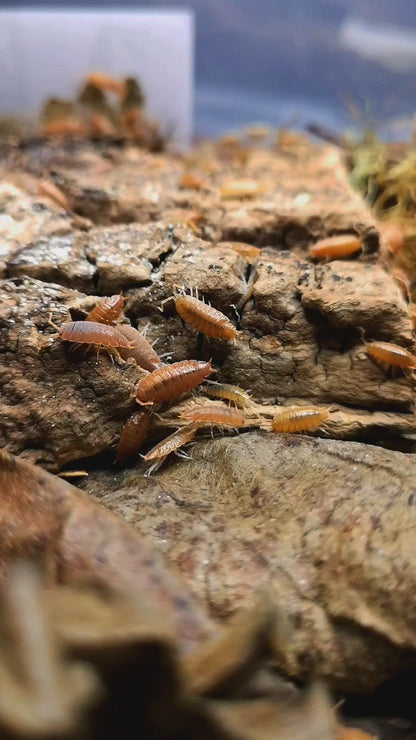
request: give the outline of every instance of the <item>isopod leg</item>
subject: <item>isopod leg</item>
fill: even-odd
[[[160,468],[163,463],[166,459],[168,455],[166,455],[161,458],[155,461],[147,470],[144,474],[144,477],[149,477]]]
[[[57,326],[52,320],[52,312],[50,312],[48,319],[48,324],[54,328],[58,333],[59,334],[60,327]]]
[[[154,402],[152,401],[144,402],[138,399],[136,395],[136,401],[139,405],[144,406],[152,406]]]

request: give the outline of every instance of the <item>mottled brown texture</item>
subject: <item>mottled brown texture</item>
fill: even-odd
[[[207,610],[217,619],[228,618],[254,599],[258,589],[269,589],[279,608],[294,625],[293,644],[289,642],[280,657],[283,668],[300,679],[316,672],[342,691],[368,690],[416,659],[416,634],[413,605],[416,514],[416,463],[412,456],[356,443],[251,432],[230,439],[224,438],[194,445],[191,461],[175,461],[160,470],[154,478],[142,479],[143,467],[125,476],[118,491],[101,497],[102,502],[119,512],[163,549],[180,570],[194,593],[204,600]]]
[[[100,506],[71,485],[37,467],[0,451],[0,554],[1,574],[3,578],[16,560],[33,558],[44,562],[50,585],[57,582],[74,585],[96,583],[116,593],[123,592],[138,600],[145,592],[160,611],[172,620],[178,638],[184,651],[210,631],[210,623],[175,573],[170,570],[164,559],[151,543],[138,535],[121,519]]]
[[[255,600],[262,585],[293,626],[294,641],[278,648],[281,670],[302,680],[318,673],[340,690],[368,690],[416,659],[416,638],[413,615],[413,512],[415,465],[411,456],[350,442],[270,434],[270,420],[282,407],[303,404],[327,408],[330,418],[313,434],[412,447],[416,428],[413,379],[375,363],[365,352],[365,342],[392,342],[411,352],[414,338],[408,307],[399,288],[378,262],[379,235],[372,217],[348,183],[336,151],[282,137],[277,152],[199,149],[187,157],[156,155],[108,145],[38,145],[8,152],[6,165],[20,176],[13,214],[21,201],[22,228],[1,256],[5,278],[0,287],[0,445],[54,468],[106,450],[119,439],[123,423],[136,406],[129,389],[146,375],[132,360],[113,365],[108,357],[72,353],[47,324],[50,311],[55,322],[84,320],[101,296],[123,292],[127,301],[122,322],[142,331],[149,322],[148,338],[167,362],[212,360],[218,382],[229,382],[251,392],[246,426],[260,429],[207,443],[198,430],[191,461],[168,461],[152,479],[143,478],[148,465],[138,460],[133,472],[110,469],[112,452],[100,459],[107,470],[94,471],[81,485],[92,495],[119,512],[171,558],[189,585],[171,588],[163,566],[159,567],[140,540],[106,512],[49,477],[17,463],[14,486],[6,485],[2,510],[4,534],[0,537],[4,568],[19,553],[46,556],[51,579],[77,582],[89,575],[113,584],[121,579],[140,592],[154,588],[187,639],[197,641],[210,624],[191,603],[188,591],[203,600],[209,616],[226,621]],[[177,316],[172,296],[181,288],[196,290],[240,331],[234,343],[200,336]],[[72,213],[63,215],[62,232],[51,225],[49,217],[33,225],[29,187],[24,184],[28,172],[33,180],[50,176],[66,197]],[[307,253],[310,243],[345,232],[361,239],[363,252],[347,259],[316,264]],[[186,422],[179,413],[206,403],[202,389],[176,407],[157,409],[143,453]],[[258,181],[258,193],[251,198],[221,198],[221,187],[231,180]],[[262,249],[248,258],[223,242],[240,240]],[[229,728],[234,728],[233,713],[218,706],[211,710]],[[200,190],[183,188],[185,170],[204,181]],[[251,737],[249,712],[243,736]],[[21,483],[31,489],[22,496]]]
[[[25,451],[25,455],[55,469],[72,460],[92,455],[107,449],[118,440],[124,420],[135,404],[130,397],[130,384],[137,381],[140,372],[134,363],[122,368],[116,365],[106,353],[98,355],[93,351],[86,354],[83,348],[72,353],[70,344],[63,342],[48,322],[49,311],[58,324],[70,319],[68,305],[77,306],[82,297],[78,292],[55,285],[29,279],[5,281],[0,290],[0,315],[2,322],[0,332],[0,445],[12,452]]]

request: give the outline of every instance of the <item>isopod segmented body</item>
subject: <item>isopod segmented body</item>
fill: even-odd
[[[226,241],[217,243],[217,247],[228,247],[232,249],[236,252],[245,260],[251,265],[259,255],[261,253],[261,249],[250,244],[242,242],[232,242],[234,241],[227,242]]]
[[[335,259],[349,256],[361,250],[362,248],[362,243],[357,237],[351,234],[345,234],[322,239],[309,247],[309,255],[315,259]]]
[[[372,342],[365,345],[366,352],[375,359],[382,362],[405,369],[409,368],[410,369],[416,368],[416,357],[409,351],[395,344],[379,341],[381,342]]]
[[[148,461],[166,457],[166,456],[175,451],[193,439],[197,430],[195,426],[191,424],[177,430],[156,445],[144,456],[144,460]]]
[[[182,413],[180,417],[197,425],[225,426],[234,428],[243,427],[245,424],[245,416],[244,411],[228,407],[224,405],[217,404],[213,404],[205,407],[200,407]]]
[[[124,95],[125,89],[124,83],[117,80],[105,74],[97,72],[88,74],[87,83],[97,88],[104,91],[108,91],[120,96]]]
[[[62,324],[58,331],[62,340],[79,344],[97,345],[110,348],[119,349],[121,348],[130,349],[132,343],[118,331],[115,327],[90,321],[72,321]]]
[[[214,381],[209,381],[209,384],[205,385],[203,388],[204,393],[210,397],[227,400],[234,404],[240,408],[247,408],[251,403],[251,398],[247,392],[237,386],[230,384],[217,383]]]
[[[315,430],[324,422],[329,418],[329,412],[325,409],[314,407],[289,407],[276,414],[272,421],[272,430],[276,432],[285,433],[294,433]]]
[[[204,181],[199,177],[191,173],[184,173],[179,183],[179,187],[188,189],[197,190],[201,190],[205,185]]]
[[[198,385],[214,371],[211,366],[211,361],[207,362],[202,362],[194,360],[186,360],[167,365],[152,372],[139,382],[136,393],[136,400],[139,404],[146,405],[150,405],[154,403],[160,403],[174,399],[191,390]]]
[[[117,320],[125,304],[125,300],[121,293],[105,298],[97,304],[87,316],[86,319],[88,321],[111,325]]]
[[[150,344],[142,334],[133,327],[129,325],[122,324],[117,327],[119,332],[131,343],[131,348],[119,351],[120,356],[126,361],[131,356],[140,367],[151,372],[162,366],[161,360]]]
[[[133,456],[140,449],[148,434],[150,427],[150,413],[146,410],[135,412],[127,421],[123,428],[117,450],[116,462],[123,462]]]
[[[221,339],[234,339],[238,336],[239,332],[229,319],[224,314],[208,305],[203,301],[193,296],[185,295],[178,295],[175,300],[176,309],[181,318],[189,324],[199,332],[211,337]]]
[[[254,180],[250,180],[235,180],[226,182],[221,187],[220,192],[222,199],[235,198],[248,198],[257,196],[263,194],[265,191],[265,187],[259,182]]]

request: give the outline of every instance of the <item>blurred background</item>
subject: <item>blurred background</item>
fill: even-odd
[[[366,124],[374,125],[380,135],[395,139],[407,135],[416,105],[416,1],[411,0],[190,0],[182,5],[172,0],[141,2],[123,2],[127,8],[187,8],[195,13],[195,133],[198,137],[219,135],[249,123],[258,122],[301,127],[313,121],[338,131]],[[49,5],[27,0],[23,5],[7,0],[0,0],[1,8],[46,7],[68,8],[68,2],[57,0]],[[88,7],[120,9],[112,0],[92,1]],[[71,7],[86,8],[83,0],[72,0]]]

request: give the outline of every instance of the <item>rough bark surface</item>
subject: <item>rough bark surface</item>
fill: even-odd
[[[192,591],[204,602],[207,610],[215,619],[228,618],[253,600],[260,589],[270,590],[275,603],[294,625],[294,639],[282,648],[282,663],[288,673],[302,679],[310,675],[323,675],[335,687],[344,691],[372,688],[416,658],[416,628],[413,605],[416,514],[416,461],[407,455],[357,443],[250,432],[231,439],[225,438],[194,445],[190,461],[179,460],[159,471],[156,477],[143,480],[138,469],[120,478],[116,489],[103,496],[100,477],[94,486],[94,474],[85,486],[106,505],[120,513],[144,535],[150,536],[179,568]]]
[[[36,144],[31,148],[7,148],[0,153],[4,175],[1,226],[8,231],[0,256],[0,446],[55,471],[72,462],[107,452],[93,463],[105,469],[91,473],[85,489],[119,511],[167,552],[215,619],[227,619],[254,597],[254,586],[264,584],[295,625],[295,646],[281,653],[282,668],[301,679],[317,671],[339,689],[369,689],[415,657],[415,627],[412,618],[412,526],[414,465],[412,456],[339,440],[360,440],[413,449],[416,426],[413,377],[375,363],[365,354],[364,341],[384,340],[412,350],[414,338],[407,302],[378,259],[379,236],[373,219],[349,186],[338,155],[331,149],[285,141],[277,152],[256,151],[217,158],[211,148],[183,158],[99,145],[94,149],[74,143],[63,146]],[[84,318],[101,296],[122,291],[127,300],[123,320],[140,329],[148,325],[148,338],[169,361],[212,358],[218,379],[252,390],[249,424],[261,429],[205,444],[198,436],[192,461],[169,464],[153,480],[142,477],[146,467],[138,461],[133,473],[113,472],[111,446],[117,442],[124,422],[136,405],[129,390],[144,374],[132,361],[116,363],[105,353],[73,351],[47,322],[50,312],[55,323]],[[180,287],[196,290],[237,324],[240,333],[235,343],[201,338],[178,318],[171,295]],[[266,430],[279,405],[303,404],[329,407],[330,419],[316,434],[334,439],[276,437]],[[356,258],[315,264],[309,257],[306,246],[319,238],[347,231],[361,236],[364,251]],[[203,400],[204,390],[155,416],[148,447],[180,424],[179,411]],[[239,179],[260,182],[263,191],[254,197],[224,198],[221,187]],[[61,190],[69,210],[37,196],[38,180],[47,177]],[[262,249],[253,265],[223,241],[243,240]],[[198,173],[202,183],[197,191],[180,185],[184,172]],[[79,531],[88,539],[92,528],[74,515],[69,540]],[[77,561],[80,568],[101,555],[91,550]],[[17,521],[28,527],[28,517]]]

